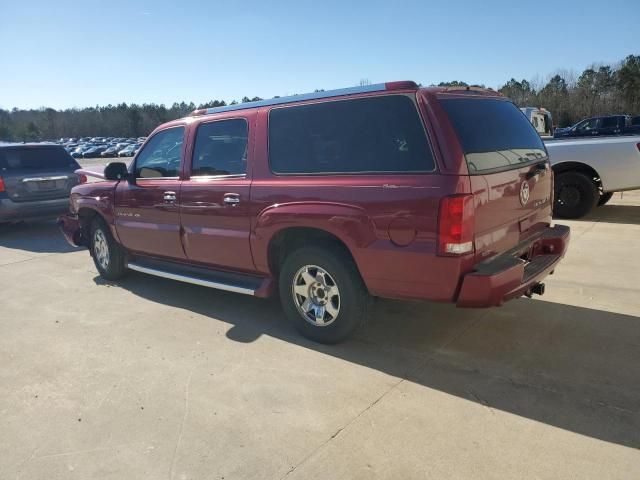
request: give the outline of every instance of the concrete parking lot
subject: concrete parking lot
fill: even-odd
[[[337,346],[320,346],[302,339],[287,324],[277,302],[260,300],[134,273],[115,285],[100,279],[86,251],[73,250],[63,240],[53,222],[0,228],[0,479],[459,479],[636,479],[640,478],[640,191],[619,195],[584,220],[567,222],[574,229],[568,258],[547,282],[547,294],[539,299],[521,299],[492,310],[460,310],[448,305],[378,300],[370,325],[353,340]]]

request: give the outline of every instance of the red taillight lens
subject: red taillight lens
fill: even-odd
[[[79,185],[80,184],[88,183],[87,182],[88,180],[86,175],[82,174],[78,174]]]
[[[445,197],[441,200],[439,214],[438,245],[438,255],[450,256],[463,255],[473,252],[474,248],[473,238],[474,230],[474,216],[473,195],[453,195]]]
[[[1,176],[0,179],[0,192],[4,192],[5,190],[5,186],[4,181]]]

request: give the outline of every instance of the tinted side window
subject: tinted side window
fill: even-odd
[[[618,127],[618,117],[603,117],[601,120],[601,128],[606,129],[613,129]]]
[[[407,96],[390,95],[386,96],[350,100],[332,101],[315,104],[272,109],[269,118],[269,155],[271,168],[274,173],[293,174],[375,172],[422,172],[434,170],[434,162],[425,132],[413,100]]]
[[[505,100],[469,98],[441,99],[443,106],[457,133],[464,151],[470,174],[492,170],[517,168],[523,164],[547,157],[542,140],[532,125],[513,103]]]
[[[201,124],[197,130],[192,165],[191,176],[228,175],[246,174],[248,135],[247,122],[243,119],[233,119]]]
[[[135,173],[138,178],[178,177],[182,158],[182,149],[184,133],[184,127],[176,127],[161,131],[154,135],[148,142],[136,158]]]

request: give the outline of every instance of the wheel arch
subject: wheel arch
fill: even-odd
[[[100,218],[110,230],[115,240],[119,241],[114,225],[109,221],[105,213],[92,206],[82,205],[78,209],[77,214],[80,221],[80,225],[82,237],[87,247],[90,234],[91,225],[95,218]]]
[[[604,188],[601,178],[598,172],[591,166],[587,164],[581,162],[571,161],[567,161],[556,164],[552,166],[554,175],[558,175],[567,172],[571,171],[578,172],[582,173],[588,176],[592,179],[599,190],[603,190]]]
[[[354,255],[346,243],[335,234],[321,228],[302,226],[291,226],[280,229],[272,236],[268,244],[267,251],[267,259],[270,272],[277,278],[282,264],[288,253],[304,246],[314,245],[337,249],[348,255],[356,264]]]

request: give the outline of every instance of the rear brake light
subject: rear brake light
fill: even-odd
[[[79,185],[80,184],[88,183],[87,182],[88,180],[86,175],[82,174],[78,174]]]
[[[4,192],[5,190],[5,186],[4,181],[1,176],[0,179],[0,192]]]
[[[473,195],[467,194],[462,195],[454,195],[445,197],[440,201],[438,236],[438,255],[450,256],[463,255],[473,252],[474,248],[473,238],[474,230],[474,216]]]
[[[412,89],[417,89],[418,85],[413,81],[395,81],[391,82],[385,82],[385,90],[391,90]]]

